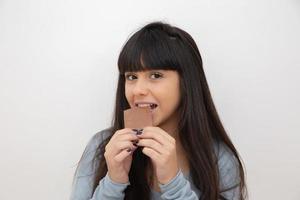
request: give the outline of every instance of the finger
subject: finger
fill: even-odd
[[[132,148],[134,149],[125,149],[118,154],[114,157],[114,161],[119,163],[123,162],[123,160],[134,152],[136,148]]]
[[[157,141],[162,144],[170,143],[171,144],[175,144],[175,139],[172,137],[167,133],[165,131],[158,127],[145,127],[143,130],[142,134],[138,135],[136,135],[140,138],[146,138],[153,139]]]
[[[152,149],[147,147],[144,147],[142,150],[143,153],[149,157],[156,163],[160,160],[160,156],[161,157],[159,153]]]
[[[160,154],[164,154],[165,150],[166,151],[163,146],[164,145],[162,145],[158,142],[156,140],[150,139],[140,139],[137,144],[137,146],[140,146],[150,148],[156,151],[156,152]]]
[[[162,135],[164,137],[170,142],[172,143],[176,141],[175,140],[173,136],[165,131],[159,127],[149,127],[149,129],[154,131],[156,130],[158,134]]]
[[[152,132],[156,134],[154,135],[162,136],[160,137],[164,138],[169,141],[170,141],[171,143],[174,138],[168,133],[162,129],[158,127],[146,127],[144,128],[145,132]]]
[[[110,152],[110,155],[114,155],[113,156],[118,154],[125,149],[131,149],[136,147],[132,144],[134,143],[130,141],[119,141],[115,143],[109,147],[106,151]]]
[[[110,155],[111,154],[115,154],[119,153],[122,149],[118,148],[118,144],[117,146],[116,143],[123,140],[124,141],[137,141],[138,139],[138,138],[133,130],[129,128],[124,128],[126,129],[121,129],[115,132],[115,133],[108,143],[105,148],[105,151],[108,151]]]
[[[124,128],[124,129],[117,130],[112,137],[113,138],[114,138],[120,135],[128,133],[135,133],[132,129],[128,128]]]
[[[139,139],[137,135],[134,133],[126,133],[116,136],[115,140],[122,141],[135,141]]]

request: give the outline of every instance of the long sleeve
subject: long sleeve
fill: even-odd
[[[94,135],[88,143],[88,144],[79,163],[73,180],[71,196],[70,200],[124,200],[124,191],[130,183],[121,184],[113,182],[108,175],[101,179],[94,192],[93,189],[93,181],[97,170],[98,170],[100,158],[95,158],[97,148],[110,133],[104,130]],[[220,194],[227,200],[238,200],[240,193],[239,182],[240,184],[238,162],[230,150],[224,145],[219,144],[217,149],[215,149],[218,157],[218,164],[220,181],[219,185],[221,192]],[[162,199],[169,200],[198,200],[201,195],[201,191],[196,188],[190,176],[185,177],[180,170],[177,175],[168,183],[163,185],[159,185],[161,190],[160,194],[155,194],[153,199],[158,200]]]
[[[219,155],[218,164],[219,168],[220,180],[219,186],[221,190],[221,194],[225,199],[230,200],[239,200],[240,198],[240,191],[239,182],[240,184],[239,164],[237,159],[229,149],[224,145],[222,145],[219,151]]]
[[[124,191],[129,184],[130,183],[122,184],[116,183],[111,180],[108,175],[101,179],[94,192],[92,191],[93,185],[93,180],[95,177],[96,170],[98,169],[100,159],[94,160],[96,150],[99,145],[103,140],[103,138],[110,132],[105,131],[101,131],[93,136],[90,141],[89,141],[81,159],[79,163],[73,180],[72,189],[70,200],[104,200],[102,199],[109,200],[123,200],[124,196]]]
[[[216,150],[218,157],[218,165],[220,180],[219,186],[221,191],[220,195],[227,200],[238,200],[240,197],[240,189],[239,185],[240,181],[238,165],[238,161],[237,160],[229,149],[225,145],[219,144],[215,150]],[[200,191],[190,182],[190,178],[186,178],[180,170],[177,175],[168,183],[164,185],[159,184],[161,191],[161,198],[167,200],[198,200],[201,195],[201,191]]]
[[[94,193],[93,198],[90,200],[100,200],[104,199],[111,200],[123,200],[125,195],[124,192],[124,191],[129,184],[129,183],[122,184],[113,182],[109,177],[107,173],[106,175],[100,182]]]
[[[181,173],[181,169],[174,178],[166,184],[159,184],[160,190],[161,188],[161,194],[162,192],[161,198],[167,200],[198,200],[199,198],[196,193],[197,192],[193,191],[190,183],[184,176],[182,172]]]

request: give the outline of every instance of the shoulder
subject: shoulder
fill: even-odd
[[[88,153],[95,152],[97,148],[98,148],[100,144],[110,136],[112,135],[111,128],[107,128],[107,129],[102,130],[96,133],[92,136],[90,140],[89,140],[84,153]]]
[[[219,172],[220,180],[220,187],[224,189],[234,187],[238,185],[240,181],[240,176],[239,171],[240,167],[240,163],[238,159],[235,155],[227,145],[223,143],[217,143],[215,147],[216,152],[218,160],[218,162],[217,160]]]
[[[105,139],[106,139],[112,134],[110,130],[112,129],[108,128],[103,130],[102,130],[94,134],[88,142],[83,153],[81,158],[79,162],[79,165],[77,169],[77,176],[84,176],[92,174],[97,167],[99,163],[98,163],[100,159],[97,155],[99,155],[99,147]]]
[[[98,132],[94,134],[88,142],[83,153],[76,170],[74,176],[72,186],[71,198],[69,198],[73,200],[78,199],[89,199],[93,196],[93,191],[92,186],[95,179],[96,172],[97,172],[100,161],[98,154],[99,145],[107,138],[111,135],[111,133],[110,128],[108,128]]]
[[[215,151],[217,155],[218,159],[218,163],[220,168],[224,168],[226,165],[231,164],[231,165],[238,164],[238,163],[237,159],[235,155],[232,151],[227,145],[222,142],[219,142],[215,144]]]

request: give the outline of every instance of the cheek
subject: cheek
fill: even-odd
[[[171,87],[168,92],[165,94],[169,94],[165,97],[168,99],[165,99],[168,103],[171,108],[169,109],[176,109],[180,102],[180,91],[179,87],[174,87],[174,85],[172,89]]]
[[[179,88],[172,86],[174,87],[167,87],[168,89],[159,93],[159,95],[161,98],[162,103],[167,107],[172,107],[169,109],[171,109],[175,106],[179,104],[180,99],[180,95]]]
[[[179,94],[176,92],[170,92],[170,95],[168,95],[168,101],[170,106],[173,107],[177,106],[179,104],[180,98]]]
[[[130,98],[131,100],[132,93],[129,87],[125,85],[125,96],[128,102],[129,102]]]

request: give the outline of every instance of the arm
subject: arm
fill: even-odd
[[[91,140],[89,141],[87,146],[84,152],[81,160],[75,173],[74,180],[73,180],[71,196],[70,200],[103,200],[101,199],[110,200],[120,200],[124,198],[124,191],[129,184],[129,183],[122,184],[116,183],[111,180],[107,174],[103,179],[101,179],[94,192],[92,191],[93,183],[94,178],[96,170],[98,169],[99,163],[94,163],[93,160],[95,156],[96,149],[103,140],[103,135],[105,134],[103,131],[93,136]],[[99,161],[99,159],[96,160]]]
[[[93,198],[90,200],[100,200],[104,199],[111,200],[123,200],[125,195],[124,192],[124,191],[129,184],[129,183],[122,184],[113,182],[109,177],[107,173],[106,175],[100,182],[93,195]]]
[[[238,165],[239,166],[237,159],[236,159],[228,148],[224,146],[219,146],[218,153],[218,163],[220,178],[220,188],[221,192],[220,194],[223,198],[220,197],[220,199],[225,200],[238,200],[240,197],[240,191],[239,182],[240,182]],[[178,174],[171,181],[164,185],[159,184],[160,188],[162,192],[162,198],[169,200],[198,200],[201,195],[201,192],[197,190],[193,190],[190,183],[183,175],[181,171],[180,170]]]
[[[159,184],[162,193],[161,197],[162,199],[171,200],[198,200],[199,198],[197,195],[195,191],[193,191],[189,182],[184,176],[182,172],[181,173],[181,169],[174,178],[168,183],[163,185],[161,184]]]
[[[222,195],[223,199],[230,200],[239,200],[240,198],[240,191],[239,182],[240,184],[239,164],[236,158],[235,157],[227,147],[222,145],[223,146],[220,146],[219,154],[219,158],[218,162],[220,178],[220,188],[221,192],[220,195]]]

